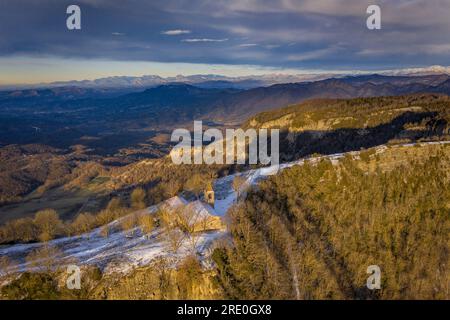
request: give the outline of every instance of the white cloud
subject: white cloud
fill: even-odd
[[[126,33],[116,32],[112,32],[112,35],[115,36],[124,36],[125,34]]]
[[[172,36],[187,34],[190,34],[191,32],[190,30],[176,29],[172,30],[170,30],[162,31],[161,34]]]
[[[184,39],[180,41],[185,42],[191,43],[202,42],[224,42],[229,40],[226,38],[222,39],[218,39],[202,38],[191,38],[189,39]]]
[[[238,47],[253,47],[258,46],[258,44],[252,43],[245,43],[243,44],[239,44]]]

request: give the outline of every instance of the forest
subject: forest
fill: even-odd
[[[245,201],[230,212],[230,226],[232,241],[216,248],[213,258],[217,265],[216,282],[227,298],[234,299],[449,299],[450,279],[449,269],[450,217],[449,153],[447,147],[420,160],[416,157],[397,165],[380,166],[380,162],[370,170],[364,169],[376,154],[368,155],[357,161],[348,156],[336,166],[325,160],[319,163],[293,167],[266,181],[249,191]],[[366,287],[367,269],[372,264],[381,268],[381,290],[370,290]]]

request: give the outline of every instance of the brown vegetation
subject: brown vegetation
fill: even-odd
[[[228,298],[260,299],[448,299],[449,269],[450,217],[449,204],[450,194],[449,158],[448,147],[441,146],[423,157],[398,163],[398,160],[388,159],[392,165],[388,167],[379,165],[369,171],[360,169],[369,164],[348,158],[336,166],[325,160],[315,165],[308,164],[287,169],[280,174],[260,184],[258,188],[250,191],[245,201],[230,214],[234,246],[223,246],[215,250],[213,257],[217,265],[217,283]],[[368,265],[378,265],[381,269],[381,290],[370,291],[366,288],[367,270]],[[381,162],[387,160],[381,155]]]

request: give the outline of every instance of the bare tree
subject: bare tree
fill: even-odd
[[[121,222],[120,220],[120,225],[123,231],[128,231],[128,235],[133,237],[134,233],[134,229],[137,227],[138,223],[138,218],[136,214],[132,213],[122,218]]]
[[[110,211],[114,211],[123,208],[123,205],[120,199],[121,198],[115,197],[109,201],[107,206],[106,209]]]
[[[39,239],[44,242],[48,241],[54,238],[57,233],[62,229],[62,223],[58,215],[55,210],[51,209],[45,209],[37,212],[34,219],[34,223],[38,231],[39,235]]]
[[[203,227],[207,218],[202,215],[201,212],[193,210],[194,209],[187,207],[177,209],[175,214],[179,228],[185,233],[186,237],[188,237],[190,245],[192,251],[195,252],[200,238],[200,231],[203,231]]]
[[[165,230],[164,235],[166,242],[168,246],[169,250],[175,253],[179,250],[182,244],[185,237],[184,233],[177,227],[173,227],[175,228],[170,228]]]
[[[101,229],[100,231],[100,235],[105,238],[108,238],[111,230],[110,231],[110,227],[108,225],[104,225]]]
[[[142,214],[139,218],[139,225],[143,233],[147,235],[154,230],[155,225],[154,224],[154,219],[153,215],[149,214]]]
[[[160,209],[157,214],[160,223],[163,230],[161,236],[165,241],[167,245],[169,250],[173,252],[177,252],[181,246],[185,237],[184,233],[180,226],[178,219],[178,214],[177,213],[179,209],[170,210],[166,209]]]
[[[165,185],[166,196],[170,198],[171,197],[175,196],[179,193],[181,189],[181,185],[179,182],[175,181]]]
[[[76,234],[81,235],[81,234],[89,232],[96,224],[96,219],[92,214],[88,213],[80,213],[73,222],[71,226],[75,233]]]
[[[39,236],[38,231],[36,227],[32,218],[23,218],[12,221],[11,220],[12,229],[11,229],[14,235],[13,237],[16,241],[20,241],[27,242],[34,240]]]
[[[160,208],[156,214],[159,224],[164,228],[168,228],[172,227],[176,225],[176,220],[173,215],[172,212],[167,209],[163,208]]]
[[[144,209],[146,206],[146,192],[141,188],[135,188],[131,194],[131,207],[136,210]]]
[[[243,177],[239,175],[237,175],[233,180],[232,186],[236,193],[238,198],[240,197],[246,182],[246,179]]]

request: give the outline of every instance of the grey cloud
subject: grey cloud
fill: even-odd
[[[450,0],[381,0],[375,1],[382,8],[382,30],[370,31],[365,27],[366,9],[374,0],[164,0],[141,1],[137,0],[78,0],[82,13],[82,31],[68,31],[65,27],[65,9],[73,1],[59,0],[1,0],[0,5],[0,56],[54,56],[66,58],[105,58],[115,60],[133,60],[219,64],[249,64],[270,67],[335,69],[340,68],[384,68],[418,66],[429,64],[448,64],[450,36]],[[189,31],[193,36],[186,38]]]

